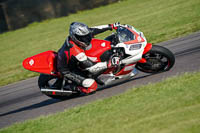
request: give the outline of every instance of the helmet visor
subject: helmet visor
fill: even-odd
[[[89,45],[92,39],[92,34],[90,33],[88,34],[83,36],[75,35],[75,36],[77,40],[86,44]]]

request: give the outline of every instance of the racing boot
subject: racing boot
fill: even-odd
[[[80,91],[86,94],[91,94],[96,92],[97,88],[97,84],[95,80],[93,79],[87,78],[89,79],[85,79],[82,83],[82,85],[83,86],[79,87]]]

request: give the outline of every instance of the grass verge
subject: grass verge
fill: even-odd
[[[80,107],[76,107],[54,115],[44,116],[34,120],[26,121],[26,122],[13,125],[10,127],[0,130],[1,133],[36,133],[34,132],[51,133],[57,132],[62,133],[113,133],[111,132],[120,133],[182,133],[199,133],[200,129],[200,72],[196,73],[186,74],[182,76],[170,78],[159,83],[151,84],[144,86],[132,89],[123,94],[102,100],[97,101]]]
[[[68,28],[70,23],[74,21],[78,21],[86,23],[90,26],[113,23],[118,21],[122,23],[133,25],[140,30],[143,31],[149,41],[150,42],[155,43],[185,35],[196,31],[200,30],[200,0],[166,0],[124,0],[117,3],[86,11],[81,12],[65,17],[55,19],[47,20],[43,22],[39,23],[34,23],[25,28],[10,32],[5,33],[0,35],[0,86],[4,85],[31,77],[36,76],[37,74],[23,69],[22,65],[22,61],[26,58],[47,50],[58,50],[63,43],[68,33]],[[111,33],[108,32],[97,37],[102,38]]]

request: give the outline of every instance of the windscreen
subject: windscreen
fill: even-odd
[[[117,30],[117,35],[120,43],[131,41],[135,39],[135,36],[131,31],[124,27],[119,27]]]

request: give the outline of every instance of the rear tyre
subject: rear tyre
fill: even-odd
[[[144,55],[143,54],[143,58],[145,58],[147,62],[145,63],[140,63],[138,62],[136,66],[137,69],[143,72],[148,73],[155,73],[164,72],[170,70],[173,66],[175,62],[175,57],[173,53],[171,51],[164,47],[156,45],[153,45],[151,50]]]
[[[57,77],[51,75],[41,74],[40,75],[38,81],[38,85],[41,91],[41,89],[53,89],[60,90],[62,86],[63,81],[64,80]],[[80,93],[76,92],[78,93],[69,93],[69,95],[65,96],[67,95],[61,96],[63,95],[52,95],[44,93],[43,94],[47,95],[47,96],[52,98],[55,99],[65,100],[70,98],[73,97],[80,95]]]

